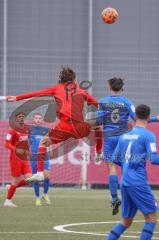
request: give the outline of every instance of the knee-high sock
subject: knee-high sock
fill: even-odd
[[[37,198],[41,197],[40,196],[40,191],[39,182],[37,181],[35,181],[33,185],[34,187],[34,191]]]
[[[17,188],[27,185],[27,183],[25,179],[22,180],[18,183]]]
[[[118,224],[117,225],[113,227],[108,236],[106,239],[109,240],[115,240],[119,239],[121,235],[126,229],[126,227],[120,223]]]
[[[114,202],[116,200],[118,196],[117,197],[118,183],[118,176],[116,175],[109,175],[109,188],[111,193],[112,199]]]
[[[102,133],[102,129],[101,128],[95,131],[96,143],[96,151],[97,153],[101,153],[102,151],[103,142],[102,137],[103,137]]]
[[[46,147],[39,147],[38,151],[37,162],[37,170],[38,172],[42,172],[44,167],[44,163],[46,152]]]
[[[50,181],[49,179],[44,179],[44,194],[47,194],[49,189]]]
[[[17,186],[13,185],[10,186],[7,193],[7,199],[10,200],[12,199],[16,191],[16,188],[20,188],[19,187],[27,185],[27,181],[26,183],[25,179],[24,179],[20,181]]]
[[[16,186],[12,185],[11,185],[8,190],[7,195],[7,199],[10,200],[12,199],[16,191]]]
[[[153,235],[153,233],[155,229],[156,223],[152,222],[145,222],[144,227],[141,233],[140,240],[151,240]]]

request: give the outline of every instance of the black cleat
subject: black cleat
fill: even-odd
[[[111,203],[112,211],[112,215],[116,215],[119,211],[119,208],[121,204],[121,200],[119,199],[115,200],[117,201],[112,201]]]

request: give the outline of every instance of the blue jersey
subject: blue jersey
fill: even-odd
[[[104,135],[105,136],[118,136],[124,133],[128,130],[128,123],[130,116],[134,121],[135,115],[135,108],[132,102],[128,99],[122,96],[121,96],[115,95],[117,96],[107,96],[103,98],[99,101],[99,109],[97,113],[97,125],[103,125]]]
[[[46,127],[40,126],[36,126],[34,125],[30,127],[29,134],[29,139],[30,147],[32,154],[36,154],[38,150],[41,139],[49,132],[49,129]]]
[[[117,164],[122,166],[122,172],[121,185],[124,186],[138,186],[147,184],[147,176],[146,165],[147,159],[150,159],[150,162],[153,164],[159,165],[159,155],[157,154],[156,145],[156,141],[155,136],[154,134],[143,127],[135,126],[131,131],[125,134],[120,137],[116,148],[112,157],[112,161]]]
[[[123,96],[116,95],[114,96],[107,96],[103,98],[99,101],[99,109],[97,112],[97,125],[103,125],[104,135],[104,137],[119,136],[123,134],[128,131],[128,123],[131,117],[132,120],[136,119],[135,118],[135,107],[131,101]],[[157,117],[155,116],[150,119],[150,122],[157,122]]]

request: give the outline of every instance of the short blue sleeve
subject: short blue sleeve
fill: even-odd
[[[125,99],[126,104],[129,112],[129,116],[134,120],[135,120],[135,107],[133,103],[128,99]]]
[[[157,116],[153,116],[151,117],[149,122],[158,122]]]
[[[146,145],[147,155],[150,160],[151,163],[157,165],[159,165],[159,155],[157,154],[156,139],[154,134],[152,133],[148,133],[146,136]]]

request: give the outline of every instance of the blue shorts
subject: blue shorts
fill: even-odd
[[[110,137],[106,137],[104,140],[104,161],[107,162],[111,162],[111,158],[118,143],[119,137],[121,136],[114,136]]]
[[[31,159],[30,162],[32,170],[32,172],[33,174],[37,173],[37,161],[33,159]],[[50,165],[50,160],[45,160],[44,163],[44,170],[46,170],[50,171],[51,166]]]
[[[139,210],[145,215],[149,213],[151,213],[156,212],[157,208],[155,204],[155,199],[152,192],[151,187],[148,185],[143,185],[141,186],[121,186],[122,202],[122,217],[127,218],[131,217],[133,218],[138,210]]]

